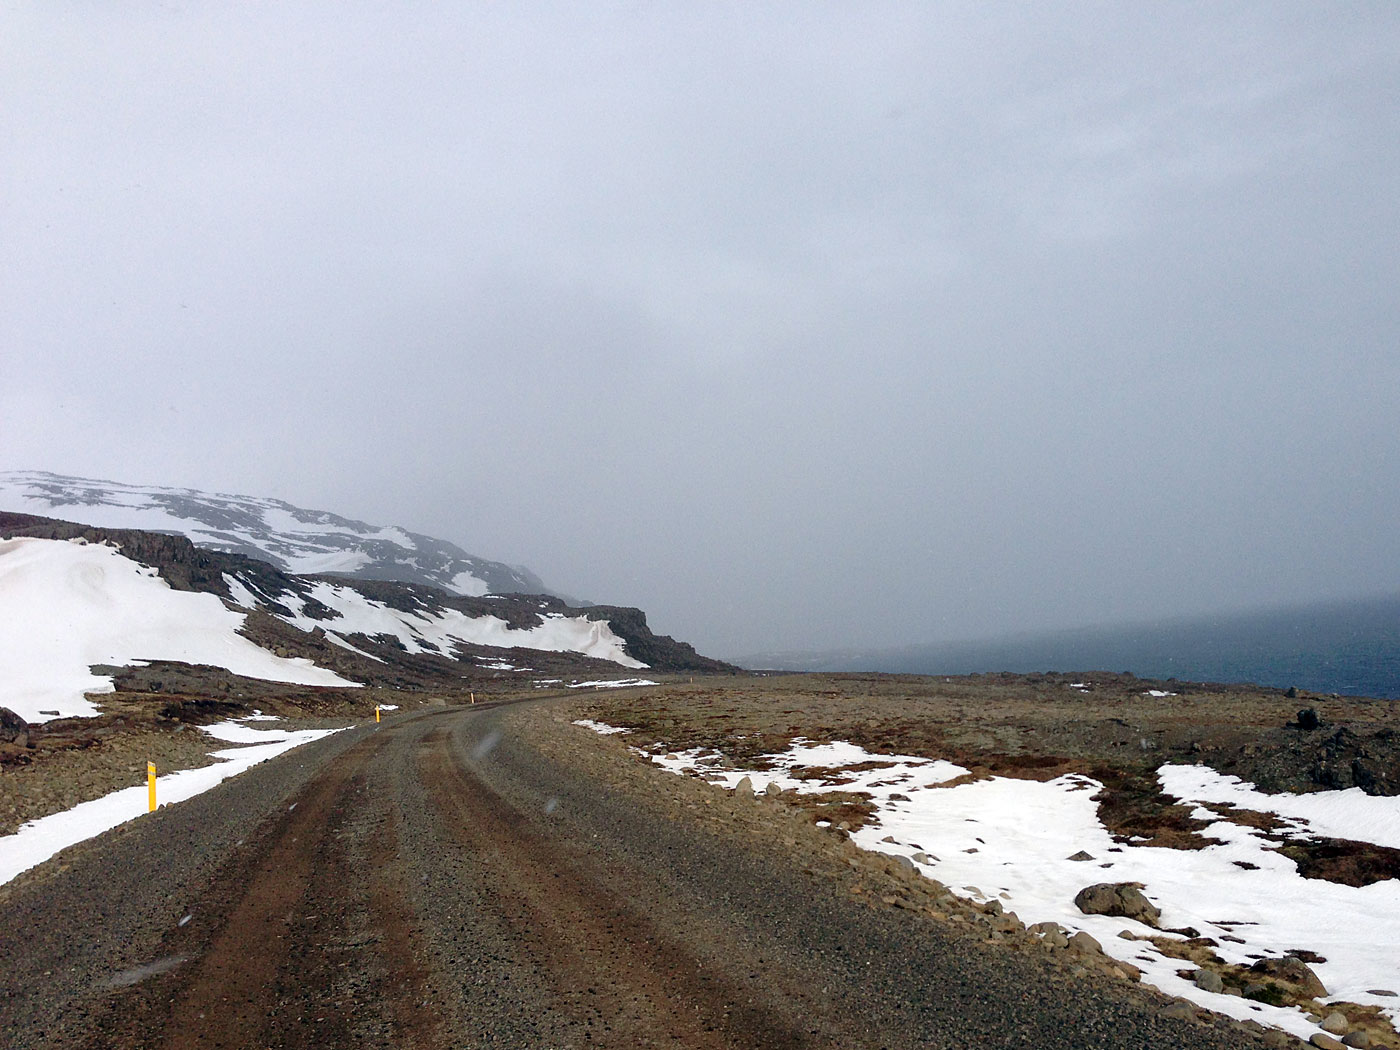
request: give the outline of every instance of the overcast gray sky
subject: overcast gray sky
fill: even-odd
[[[0,6],[0,466],[266,495],[444,537],[479,555],[527,564],[559,590],[648,610],[653,626],[713,653],[919,642],[1400,590],[1400,3],[811,4],[45,3]]]

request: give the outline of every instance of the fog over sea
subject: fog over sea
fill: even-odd
[[[944,643],[884,650],[855,650],[838,652],[759,654],[739,662],[747,666],[793,670],[862,671],[931,674],[966,674],[983,672],[1102,671],[1130,672],[1140,677],[1200,682],[1244,682],[1318,692],[1400,699],[1400,597],[1396,596],[1227,616],[1083,628],[973,642]]]

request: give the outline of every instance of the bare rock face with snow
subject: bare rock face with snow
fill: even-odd
[[[1140,883],[1105,883],[1088,886],[1075,896],[1075,904],[1083,914],[1098,914],[1131,918],[1156,927],[1161,911],[1142,894]]]
[[[159,486],[140,486],[27,471],[0,472],[0,510],[44,516],[111,529],[128,529],[181,534],[204,548],[239,554],[266,562],[283,571],[296,574],[334,574],[369,580],[385,580],[434,585],[452,593],[475,596],[491,593],[548,594],[540,579],[527,569],[473,556],[451,543],[395,527],[380,527],[326,512],[300,508],[280,500]]]

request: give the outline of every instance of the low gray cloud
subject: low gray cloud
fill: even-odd
[[[526,563],[561,590],[649,609],[654,625],[717,653],[921,641],[1400,590],[1400,355],[1397,344],[1400,11],[1388,3],[1010,7],[963,5],[470,6],[305,4],[264,7],[32,5],[0,12],[0,119],[8,160],[0,174],[0,457],[7,466],[258,493],[441,535],[485,556]]]

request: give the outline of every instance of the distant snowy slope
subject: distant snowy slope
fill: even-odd
[[[532,614],[533,624],[513,627],[503,616],[488,612],[475,614],[441,603],[413,603],[412,607],[396,607],[365,595],[350,584],[339,586],[323,582],[312,583],[303,591],[261,592],[257,581],[226,574],[231,601],[245,609],[287,609],[273,614],[295,628],[308,632],[321,628],[333,643],[363,654],[370,643],[387,641],[406,653],[456,655],[459,644],[576,653],[638,670],[648,665],[628,655],[625,640],[616,634],[607,620],[594,620],[546,607]],[[503,600],[501,614],[508,613]]]
[[[54,717],[92,715],[97,709],[83,694],[112,690],[112,678],[92,672],[93,664],[120,666],[140,661],[169,660],[226,668],[235,674],[272,681],[318,686],[352,686],[357,685],[304,659],[280,658],[237,633],[246,619],[213,594],[174,590],[153,570],[104,545],[49,539],[19,538],[0,541],[0,704],[33,723]]]
[[[158,486],[143,486],[68,477],[42,472],[0,471],[0,510],[34,514],[105,528],[181,533],[200,546],[240,554],[268,562],[287,572],[298,574],[331,573],[366,579],[430,584],[467,597],[493,593],[546,593],[543,583],[529,570],[471,556],[451,543],[394,527],[379,527],[326,512],[305,510],[279,500]]]

